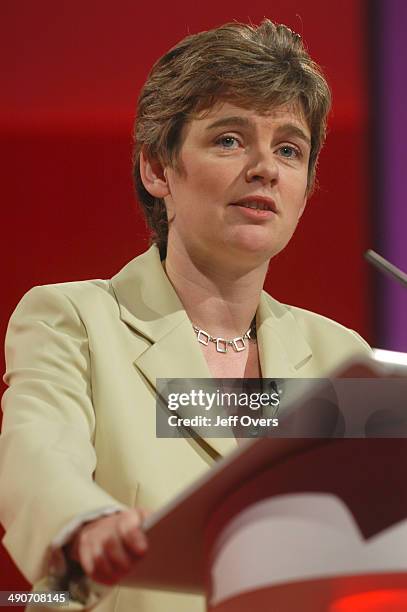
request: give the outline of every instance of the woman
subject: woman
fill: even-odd
[[[51,588],[69,588],[73,599],[87,607],[98,601],[101,590],[87,579],[114,586],[137,556],[146,552],[147,543],[141,528],[142,506],[155,511],[237,444],[234,439],[157,439],[155,433],[155,387],[157,378],[258,378],[323,376],[345,359],[369,349],[357,334],[330,320],[310,312],[280,304],[262,291],[269,260],[287,246],[313,189],[318,156],[324,140],[331,93],[324,78],[305,50],[300,37],[284,26],[266,20],[258,27],[235,23],[185,38],[155,64],[141,93],[136,121],[135,184],[153,236],[153,247],[127,265],[110,281],[88,281],[33,288],[21,301],[11,319],[7,339],[7,391],[4,397],[4,420],[0,455],[2,499],[1,518],[7,530],[4,544],[29,581]],[[97,610],[203,611],[202,597],[115,588],[95,606]]]

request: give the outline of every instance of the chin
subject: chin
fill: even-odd
[[[228,245],[233,248],[234,251],[237,251],[248,256],[258,257],[262,260],[268,259],[276,254],[283,249],[285,245],[280,244],[281,241],[277,242],[275,238],[271,237],[269,232],[257,231],[251,231],[249,232],[242,232],[238,235],[234,235],[228,242]]]
[[[270,241],[237,241],[229,245],[230,250],[233,252],[233,256],[237,261],[251,263],[255,265],[260,265],[266,262],[279,251],[270,244]]]

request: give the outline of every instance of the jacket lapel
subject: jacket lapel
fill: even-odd
[[[267,293],[262,291],[256,318],[258,345],[261,368],[263,378],[291,378],[301,376],[301,368],[312,357],[312,351],[305,339],[303,333],[289,307],[282,304],[270,297]]]
[[[134,365],[149,382],[152,387],[157,391],[157,378],[211,379],[212,377],[184,308],[163,269],[157,248],[153,246],[145,253],[133,260],[112,279],[112,287],[119,305],[121,319],[129,326],[148,340],[152,344],[136,358]],[[202,447],[214,457],[225,455],[236,447],[236,438],[212,438],[203,438]]]

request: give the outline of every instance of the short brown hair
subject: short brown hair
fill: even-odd
[[[219,101],[230,101],[240,106],[264,112],[284,104],[298,103],[303,112],[311,133],[311,148],[309,161],[307,191],[309,195],[313,191],[318,156],[326,136],[326,123],[331,101],[330,89],[318,65],[310,58],[300,36],[284,25],[278,25],[265,18],[259,26],[232,22],[211,30],[188,36],[182,40],[155,63],[139,96],[134,136],[135,140],[133,172],[137,194],[145,214],[148,226],[152,232],[151,240],[157,244],[162,258],[166,256],[168,224],[164,200],[153,197],[145,188],[140,177],[140,153],[143,146],[147,155],[175,168],[181,145],[181,133],[184,125],[203,111],[211,108]]]

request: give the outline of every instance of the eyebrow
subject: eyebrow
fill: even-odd
[[[226,116],[228,117],[223,117],[217,120],[205,128],[208,130],[219,127],[234,125],[239,125],[244,127],[248,127],[252,125],[252,122],[248,118],[239,116]]]
[[[246,127],[251,127],[253,124],[251,120],[245,117],[237,116],[227,116],[219,119],[207,126],[205,130],[210,130],[219,127],[225,127],[235,125]],[[277,127],[276,132],[276,137],[289,136],[295,136],[301,139],[311,147],[311,140],[303,130],[293,123],[286,123]]]
[[[298,126],[291,123],[287,123],[280,126],[276,129],[276,135],[281,137],[284,136],[295,136],[303,141],[311,147],[311,140],[303,130]]]

